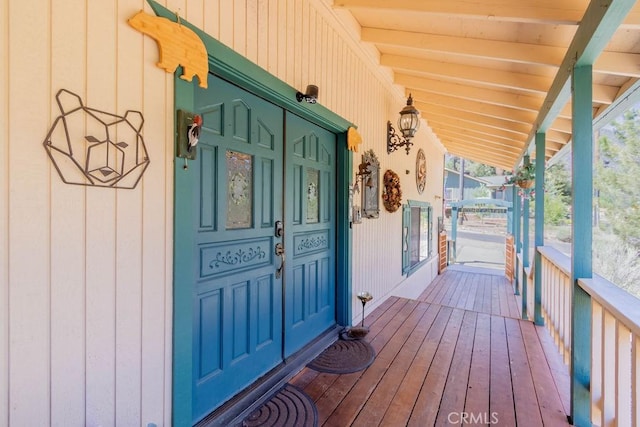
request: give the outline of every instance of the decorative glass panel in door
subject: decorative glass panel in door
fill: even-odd
[[[336,209],[335,196],[335,146],[336,140],[335,135],[291,113],[286,113],[286,161],[285,248],[287,252],[287,262],[285,268],[285,358],[300,349],[311,340],[335,324],[335,213]]]
[[[190,268],[176,267],[176,271],[186,271],[186,277],[176,277],[176,286],[190,287],[193,294],[193,422],[198,421],[282,361],[282,282],[275,274],[280,262],[274,254],[274,246],[282,240],[274,234],[274,223],[284,217],[282,196],[283,110],[220,79],[209,75],[209,90],[194,89],[195,112],[204,118],[196,160],[189,162],[188,170],[175,172],[189,175],[189,184],[176,189],[176,203],[191,202],[191,217],[175,219],[191,222],[192,234],[183,238],[192,243],[189,256],[179,258],[194,263]]]

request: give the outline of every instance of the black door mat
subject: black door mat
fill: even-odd
[[[276,427],[317,427],[318,423],[318,418],[317,409],[310,397],[301,390],[291,384],[286,384],[266,402],[247,417],[242,424],[243,427],[271,426]]]
[[[338,340],[326,349],[306,366],[320,372],[340,374],[353,373],[365,369],[372,363],[375,358],[375,351],[367,341],[361,340]]]

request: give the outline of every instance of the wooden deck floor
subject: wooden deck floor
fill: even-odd
[[[439,426],[452,425],[549,426],[566,425],[567,382],[554,380],[552,373],[562,373],[559,358],[549,361],[545,355],[544,331],[530,322],[517,319],[518,308],[506,280],[499,277],[448,271],[437,279],[417,300],[392,297],[368,315],[365,322],[371,328],[367,339],[376,351],[376,359],[370,367],[360,372],[341,375],[321,373],[305,368],[290,382],[301,388],[316,402],[321,426]]]

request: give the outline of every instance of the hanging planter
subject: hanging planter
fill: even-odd
[[[523,189],[529,189],[533,187],[535,183],[535,163],[528,163],[517,168],[512,175],[508,175],[505,180],[505,185],[514,184]]]
[[[515,182],[517,186],[523,189],[529,189],[533,187],[535,183],[535,181],[533,180],[518,180]]]

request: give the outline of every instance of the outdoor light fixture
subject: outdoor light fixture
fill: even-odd
[[[404,146],[407,154],[409,154],[411,145],[414,144],[409,140],[415,136],[420,124],[419,117],[419,112],[413,105],[413,100],[411,94],[410,94],[407,100],[407,104],[400,112],[400,116],[397,124],[402,135],[398,134],[389,120],[387,124],[387,154],[391,153]]]
[[[359,183],[362,183],[364,187],[373,188],[374,184],[371,176],[372,172],[369,168],[371,164],[370,162],[363,162],[359,166],[359,171],[355,177],[355,182],[353,186],[353,192],[360,192]]]
[[[305,93],[299,92],[299,90],[296,94],[296,98],[298,102],[302,102],[303,100],[308,103],[314,104],[317,102],[318,94],[318,87],[315,85],[308,85]]]

